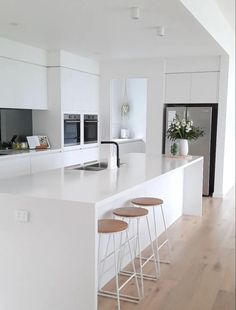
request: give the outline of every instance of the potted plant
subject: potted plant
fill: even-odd
[[[175,117],[169,126],[168,130],[167,131],[167,138],[173,141],[179,140],[179,151],[180,155],[184,156],[188,155],[188,141],[196,140],[200,137],[204,135],[204,131],[199,127],[193,125],[193,121],[186,118],[183,118],[181,121],[177,113]]]
[[[178,146],[176,142],[174,142],[171,146],[170,151],[172,156],[176,156],[178,152]]]

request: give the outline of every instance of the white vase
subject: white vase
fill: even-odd
[[[182,156],[187,156],[189,151],[188,140],[186,139],[180,139],[179,144],[179,154]]]

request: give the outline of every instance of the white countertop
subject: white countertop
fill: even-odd
[[[117,139],[112,139],[112,141],[117,142],[119,144],[126,143],[130,143],[134,142],[143,141],[142,139],[138,138],[127,138],[129,139],[115,138]]]
[[[7,159],[17,157],[34,156],[45,154],[53,153],[57,153],[63,151],[60,149],[55,149],[50,148],[50,149],[32,150],[28,149],[24,150],[16,150],[12,149],[6,150],[0,150],[0,153],[3,154],[7,154],[8,155],[0,155],[0,160],[5,159]]]
[[[180,169],[196,162],[202,159],[202,157],[193,157],[190,159],[175,159],[166,157],[161,155],[153,156],[148,156],[142,153],[130,153],[120,160],[123,164],[119,169],[113,170],[92,171],[72,170],[67,168],[57,169],[26,176],[17,177],[13,179],[3,180],[0,181],[0,193],[8,193],[41,198],[55,199],[72,201],[96,203],[110,198],[144,183],[168,173],[172,172],[176,169]]]

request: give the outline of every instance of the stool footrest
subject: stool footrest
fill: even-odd
[[[148,257],[141,257],[142,260],[146,260],[154,262],[158,262],[157,261],[155,258],[151,257],[152,258]],[[171,264],[171,262],[166,260],[160,260],[160,263],[167,264]],[[137,256],[136,259],[139,259],[139,256]]]
[[[155,255],[153,253],[151,256],[147,257],[141,257],[141,259],[146,261],[141,265],[142,269],[149,261],[155,261],[153,262],[157,261],[154,259]],[[136,257],[135,258],[135,259],[139,259],[140,257],[138,256]]]
[[[155,276],[143,273],[143,279],[148,280],[155,281],[160,278],[158,276],[158,278]],[[118,274],[124,275],[128,275],[132,273],[133,272],[126,271],[122,271]],[[140,278],[141,278],[141,273],[136,273],[137,277]]]
[[[138,273],[130,272],[129,276],[128,274],[125,275],[130,277],[120,286],[118,290],[120,291],[121,290],[134,278],[137,274]],[[120,271],[119,274],[121,274]]]
[[[169,242],[169,240],[167,238],[158,248],[159,251],[163,246]]]
[[[119,294],[119,299],[121,300],[130,302],[138,304],[139,303],[141,299],[139,297],[135,297],[128,295],[123,294]],[[117,299],[117,294],[114,292],[103,290],[99,290],[98,293],[99,296],[110,298]]]

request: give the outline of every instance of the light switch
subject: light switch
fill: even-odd
[[[30,219],[29,215],[30,215],[29,211],[25,210],[15,210],[15,220],[18,222],[22,222],[24,223],[29,222],[29,217]]]

